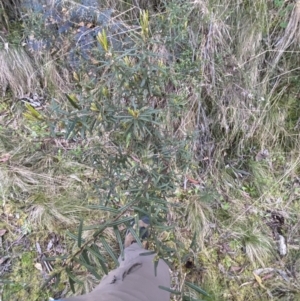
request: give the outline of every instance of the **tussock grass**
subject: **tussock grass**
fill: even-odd
[[[69,76],[63,68],[58,68],[58,65],[48,52],[43,56],[36,56],[33,58],[21,47],[9,46],[9,49],[0,49],[0,67],[2,71],[0,77],[0,86],[2,89],[2,98],[8,92],[10,91],[11,95],[17,99],[32,94],[37,93],[41,98],[45,98],[48,96],[46,92],[50,90],[53,95],[61,96],[64,93],[70,90],[69,81]]]
[[[245,224],[247,225],[240,225],[239,229],[243,230],[236,236],[240,236],[238,239],[242,244],[245,250],[245,252],[250,261],[254,264],[258,263],[258,266],[265,267],[265,263],[269,260],[274,250],[274,246],[270,237],[263,233],[261,228],[257,228],[253,225]]]
[[[20,48],[12,48],[7,50],[5,49],[1,49],[0,54],[0,67],[2,71],[0,77],[0,84],[2,89],[4,95],[9,86],[14,96],[15,95],[20,97],[33,90],[36,85],[39,81],[39,77],[35,70],[33,62],[24,49]]]

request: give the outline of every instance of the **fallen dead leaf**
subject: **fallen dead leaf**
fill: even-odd
[[[0,237],[4,235],[7,231],[6,229],[0,229]]]

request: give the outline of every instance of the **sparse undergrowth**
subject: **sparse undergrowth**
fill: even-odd
[[[0,15],[7,32],[2,39],[10,42],[11,51],[4,48],[0,50],[1,68],[8,71],[0,76],[0,85],[8,88],[0,103],[0,190],[1,194],[0,251],[1,294],[3,300],[46,300],[50,298],[88,292],[94,287],[104,273],[116,264],[116,255],[122,252],[122,242],[130,216],[151,215],[153,227],[149,245],[169,262],[172,270],[174,300],[296,300],[300,299],[299,150],[299,34],[300,7],[298,2],[256,0],[251,3],[244,1],[180,1],[172,0],[149,8],[149,12],[108,1],[103,8],[116,7],[114,20],[124,20],[132,29],[127,35],[134,44],[131,49],[115,51],[105,30],[98,33],[89,57],[82,69],[68,76],[59,60],[70,51],[67,41],[58,56],[49,52],[34,59],[11,42],[16,33],[6,21],[10,14]],[[47,86],[44,104],[35,108],[16,99],[32,90],[33,82],[25,82],[29,73],[41,90]],[[30,32],[32,24],[26,19],[24,33]],[[93,64],[94,75],[89,73],[89,64]]]

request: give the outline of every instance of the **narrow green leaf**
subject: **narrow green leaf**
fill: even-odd
[[[184,295],[182,300],[185,301],[205,301],[201,299],[196,299],[186,295]]]
[[[67,267],[66,270],[67,275],[75,282],[73,283],[77,283],[81,285],[84,284],[79,280],[77,279],[75,275],[74,275],[69,267]]]
[[[86,247],[88,251],[98,258],[100,260],[103,262],[105,262],[105,259],[104,258],[100,253],[98,249],[98,246],[94,244],[95,245],[93,245],[90,247]]]
[[[102,277],[98,274],[94,268],[92,269],[88,268],[88,269],[95,277],[96,278],[100,280]]]
[[[141,245],[142,247],[142,243],[140,239],[135,230],[131,227],[128,228],[128,229],[140,247]]]
[[[138,203],[140,201],[138,200],[140,199],[136,198],[134,199],[126,204],[126,205],[122,207],[118,210],[120,213],[125,211],[134,204]]]
[[[78,236],[74,234],[69,231],[66,231],[66,234],[70,237],[76,241],[78,240]],[[82,239],[82,242],[84,242],[84,239]]]
[[[164,290],[176,295],[181,295],[181,292],[176,290],[171,289],[163,286],[159,286],[160,289]]]
[[[160,123],[156,122],[152,120],[149,120],[144,117],[139,117],[139,120],[147,122],[151,122],[151,124],[154,124],[160,126]]]
[[[94,127],[97,121],[96,117],[92,122],[90,126],[89,127],[89,133],[92,134]]]
[[[61,278],[61,273],[59,273],[56,275],[54,287],[57,288],[59,286]]]
[[[69,257],[65,255],[64,256],[60,256],[50,257],[43,258],[43,261],[56,261],[57,259],[62,260],[66,259]]]
[[[95,238],[106,229],[106,225],[104,224],[105,225],[101,225],[98,230],[99,231],[96,231],[93,235],[94,239]]]
[[[75,95],[71,95],[65,94],[67,98],[73,107],[80,110],[80,106],[78,104],[78,100],[76,96]]]
[[[103,225],[91,225],[89,226],[85,226],[83,227],[83,231],[91,230],[96,229],[102,229],[103,227]]]
[[[139,256],[147,256],[152,255],[157,253],[154,251],[150,251],[148,252],[139,253]]]
[[[66,268],[66,272],[69,278],[69,281],[72,292],[75,293],[75,289],[74,284],[77,283],[81,284],[83,283],[79,281],[71,271],[69,268]]]
[[[84,249],[81,254],[80,257],[80,259],[84,261],[88,264],[90,265],[90,261],[87,253],[87,249]]]
[[[107,224],[108,227],[113,227],[127,222],[132,220],[132,217],[130,216],[119,220],[117,220],[115,221]]]
[[[69,139],[71,134],[74,129],[77,122],[77,119],[73,120],[71,124],[68,128],[68,130],[65,135],[65,139]]]
[[[84,261],[77,258],[74,258],[74,261],[81,265],[82,265],[90,272],[98,279],[101,279],[101,277],[96,271],[94,267],[88,264]]]
[[[113,208],[104,206],[102,205],[91,205],[86,207],[92,209],[97,209],[103,211],[111,212],[114,213],[118,213],[118,209]]]
[[[87,112],[80,112],[82,113],[81,115],[82,117],[80,119],[81,126],[86,130],[90,129],[89,128],[89,125],[87,124],[87,120],[86,116],[82,116],[83,113],[87,114]]]
[[[55,277],[55,285],[56,287],[57,283],[60,279],[60,273],[58,274],[54,274],[52,275],[43,283],[41,288],[43,289],[48,286],[48,285]],[[1,280],[1,283],[6,284],[4,283],[6,282]],[[10,283],[9,281],[6,283]]]
[[[121,238],[120,232],[117,226],[114,226],[114,232],[116,236],[120,249],[120,255],[122,260],[124,260],[124,249],[123,242]]]
[[[87,247],[88,251],[94,255],[98,260],[105,274],[108,274],[108,270],[106,264],[105,265],[105,260],[104,258],[100,253],[97,245],[93,244],[95,245],[90,246],[92,247]]]
[[[149,131],[147,127],[143,125],[144,126],[140,127],[143,132],[146,130],[149,135],[150,136],[154,135],[153,134],[150,130]]]
[[[135,211],[142,213],[144,215],[149,216],[149,212],[146,211],[138,207],[133,206],[132,209]]]
[[[169,253],[174,252],[176,252],[176,249],[170,247],[163,244],[161,245],[163,246],[161,246],[163,250]]]
[[[155,227],[157,230],[164,231],[169,231],[174,229],[174,226],[170,226],[160,225],[155,225]]]
[[[104,237],[101,237],[101,241],[103,245],[103,246],[108,253],[116,264],[116,265],[120,265],[119,264],[118,260],[110,247],[106,241]]]
[[[199,293],[204,295],[205,296],[209,297],[211,296],[202,289],[194,284],[189,282],[185,282],[185,284],[189,287],[193,289]]]
[[[115,118],[126,120],[132,120],[132,116],[126,115],[117,115],[119,116],[115,116]]]
[[[81,247],[82,239],[82,235],[83,223],[83,219],[81,219],[80,222],[78,232],[78,245],[79,249]]]

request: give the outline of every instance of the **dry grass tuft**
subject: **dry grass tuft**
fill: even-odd
[[[31,94],[37,93],[39,96],[44,98],[48,96],[46,92],[51,90],[51,94],[61,98],[63,93],[66,93],[70,91],[69,75],[66,69],[59,67],[54,58],[48,53],[41,55],[36,55],[33,57],[28,54],[23,47],[8,46],[8,49],[0,49],[0,67],[2,71],[0,75],[0,87],[2,91],[2,98],[9,90],[13,97],[18,99]]]
[[[36,70],[33,62],[26,52],[23,48],[20,47],[18,48],[0,49],[0,67],[2,71],[0,77],[0,86],[4,95],[7,89],[10,89],[12,93],[15,97],[21,97],[28,93],[33,92],[36,88],[38,82],[39,84],[39,75]]]

